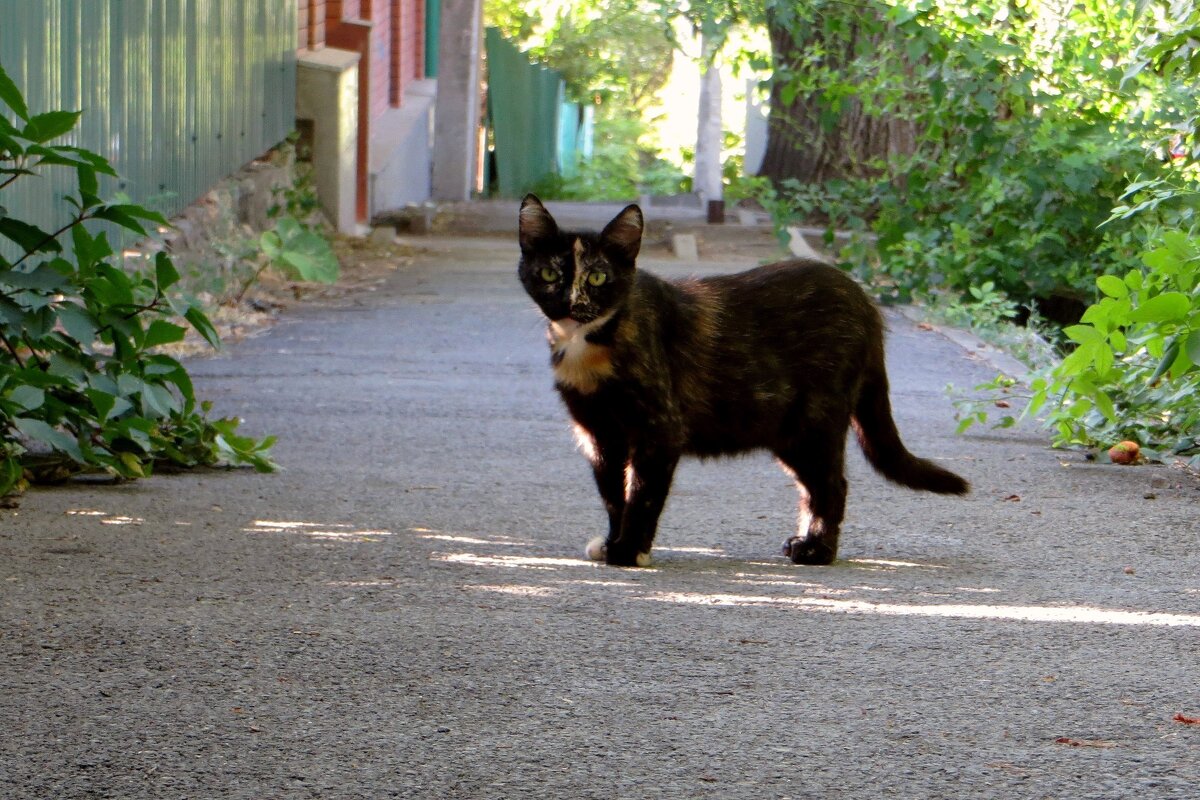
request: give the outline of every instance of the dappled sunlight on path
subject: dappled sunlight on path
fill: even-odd
[[[807,569],[780,562],[736,559],[716,547],[658,547],[653,567],[630,570],[610,568],[587,559],[539,554],[535,544],[514,537],[410,527],[411,540],[428,543],[427,562],[465,570],[456,584],[463,590],[537,601],[577,594],[595,598],[596,591],[611,590],[610,603],[635,602],[728,608],[763,608],[786,612],[832,613],[884,617],[1070,624],[1169,627],[1200,627],[1200,615],[1079,603],[977,602],[981,595],[1004,597],[1004,590],[993,586],[954,585],[963,582],[951,565],[884,558],[849,558],[830,568]],[[360,529],[344,524],[259,521],[245,532],[291,532],[317,538],[366,541],[392,532]],[[903,581],[889,586],[886,577],[903,573],[946,575],[953,585],[937,587]],[[388,586],[388,581],[368,580],[330,582],[340,588]],[[481,571],[494,575],[489,580]]]

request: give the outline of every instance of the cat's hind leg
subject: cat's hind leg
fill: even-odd
[[[780,462],[795,479],[800,494],[798,532],[784,542],[783,552],[794,564],[827,565],[836,559],[841,524],[844,516],[847,488],[844,472],[844,428],[840,437],[824,433],[807,437],[805,441],[775,454]]]

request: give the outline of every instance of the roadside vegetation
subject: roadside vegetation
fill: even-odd
[[[214,418],[210,404],[197,398],[188,371],[168,350],[192,330],[215,348],[221,344],[204,303],[182,291],[184,281],[171,256],[163,250],[132,266],[109,236],[146,239],[170,223],[158,213],[134,202],[101,199],[101,185],[117,172],[105,158],[84,148],[59,143],[76,127],[81,112],[58,110],[35,113],[28,108],[20,89],[0,68],[0,292],[0,499],[18,494],[32,482],[58,482],[80,473],[97,472],[121,479],[145,477],[157,466],[249,466],[264,472],[276,468],[269,455],[274,439],[241,435],[237,418]],[[327,281],[337,278],[337,264],[326,240],[305,221],[304,192],[283,192],[272,212],[272,228],[260,235],[234,288],[238,299],[269,265],[297,279]],[[73,170],[77,189],[63,198],[66,222],[49,231],[46,221],[18,219],[4,204],[5,193],[19,181],[35,181],[48,170]]]
[[[1040,347],[1028,388],[1003,378],[979,388],[985,399],[960,403],[964,423],[1014,424],[1013,408],[1046,421],[1058,445],[1104,446],[1129,438],[1150,458],[1182,456],[1200,464],[1200,247],[1195,218],[1199,188],[1196,79],[1200,74],[1200,14],[1191,3],[885,2],[818,2],[802,6],[766,3],[774,43],[790,37],[791,48],[775,53],[777,94],[792,112],[791,138],[826,157],[811,165],[821,180],[777,173],[762,179],[757,194],[780,225],[806,217],[861,234],[838,255],[845,266],[876,287],[884,301],[920,299],[961,310],[980,328],[998,330],[1031,319],[1056,348],[1048,364]],[[882,121],[891,135],[883,152],[854,136]],[[841,126],[847,113],[857,119],[855,130]]]

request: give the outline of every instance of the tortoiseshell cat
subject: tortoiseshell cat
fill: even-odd
[[[882,318],[872,301],[850,277],[832,266],[805,260],[786,261],[734,274],[671,283],[635,268],[643,231],[643,214],[635,204],[624,209],[599,234],[563,232],[536,196],[526,196],[519,212],[520,280],[549,320],[548,335],[556,386],[575,423],[609,517],[609,535],[588,542],[588,557],[621,566],[647,566],[656,527],[681,455],[708,457],[761,449],[770,450],[797,481],[801,496],[800,531],[785,542],[783,551],[797,564],[829,564],[835,560],[846,497],[844,454],[847,430],[852,424],[869,462],[886,478],[913,489],[961,495],[970,487],[960,476],[911,454],[902,444],[891,414],[884,358]]]

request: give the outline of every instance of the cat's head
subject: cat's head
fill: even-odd
[[[599,233],[563,232],[536,196],[529,194],[523,200],[519,216],[519,238],[521,253],[519,275],[526,291],[551,321],[571,319],[581,323],[588,323],[610,313],[623,303],[633,284],[643,230],[643,217],[638,205],[628,205]]]

